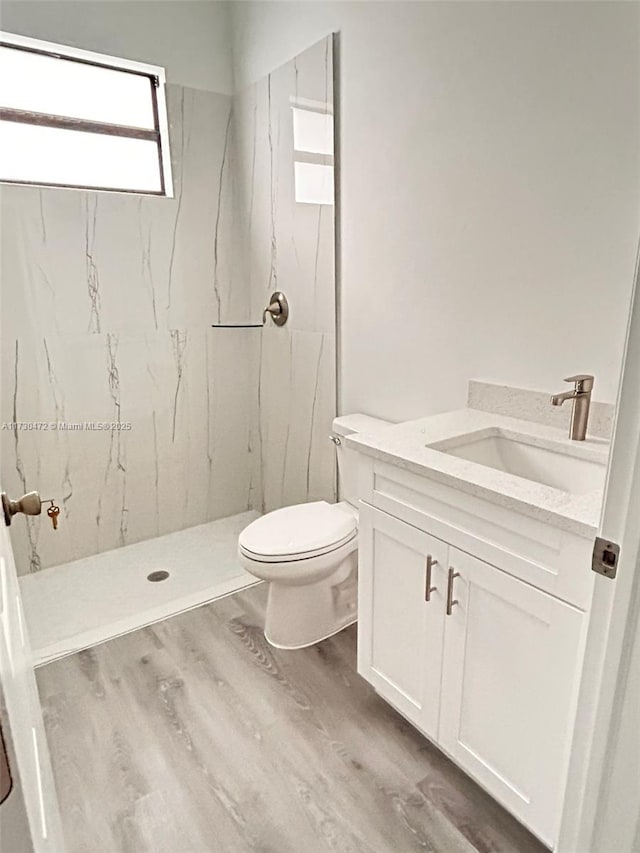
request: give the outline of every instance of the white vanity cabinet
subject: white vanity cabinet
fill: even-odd
[[[421,514],[421,529],[363,502],[360,519],[358,672],[384,697],[550,847],[556,842],[574,717],[586,616],[582,610],[429,533],[430,517]],[[446,615],[450,572],[456,575],[452,580],[450,613]],[[426,595],[430,565],[432,591]],[[437,518],[432,525],[441,533]]]
[[[448,547],[441,541],[388,515],[366,507],[361,517],[362,524],[359,542],[359,621],[358,670],[370,681],[377,691],[426,734],[435,739],[438,733],[445,613],[444,609]]]
[[[551,846],[555,840],[561,809],[578,677],[577,662],[581,643],[584,614],[577,609],[469,555],[451,547],[448,564],[460,575],[453,580],[454,599],[458,601],[446,619],[441,696],[441,721],[438,740],[444,750],[514,814]]]

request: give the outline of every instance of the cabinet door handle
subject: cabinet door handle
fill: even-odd
[[[436,559],[435,561],[431,555],[427,555],[426,560],[425,589],[425,601],[428,602],[431,600],[431,593],[436,591],[437,587],[431,585],[432,571],[432,567],[438,564]]]
[[[446,615],[452,615],[453,606],[459,604],[458,600],[453,598],[453,587],[454,579],[460,576],[460,573],[455,571],[453,568],[449,568],[448,573],[447,600],[446,611]]]

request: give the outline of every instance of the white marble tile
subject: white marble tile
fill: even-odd
[[[200,462],[207,470],[209,489],[208,499],[213,517],[220,517],[231,508],[233,512],[259,507],[261,500],[261,487],[258,474],[260,446],[257,437],[257,429],[259,332],[255,330],[212,329],[208,336],[208,362],[209,368],[208,401],[208,448],[205,460]]]
[[[204,603],[255,583],[256,579],[243,570],[237,556],[237,537],[240,531],[259,514],[247,512],[222,520],[205,524],[24,576],[19,581],[36,665],[96,644]],[[153,583],[147,580],[147,574],[159,570],[170,572],[168,580]]]
[[[334,248],[334,206],[296,203],[294,187],[294,163],[308,154],[294,152],[292,107],[299,102],[321,112],[333,113],[332,45],[330,37],[323,40],[270,74],[268,78],[234,96],[234,122],[239,140],[236,151],[238,207],[244,214],[239,220],[244,223],[243,242],[249,248],[246,259],[253,300],[253,313],[258,316],[271,292],[278,289],[285,292],[291,306],[290,327],[300,330],[333,332],[335,327]],[[313,158],[332,164],[333,157]]]
[[[268,321],[261,335],[260,348],[258,436],[262,450],[260,474],[264,510],[316,499],[336,500],[335,450],[327,439],[336,410],[335,349],[334,206],[302,204],[295,201],[294,163],[302,155],[294,151],[292,106],[302,103],[322,112],[333,113],[332,38],[327,38],[273,72],[269,77],[233,97],[233,109],[237,143],[235,153],[238,223],[236,238],[242,247],[243,267],[251,285],[253,318],[259,318],[273,290],[283,290],[290,304],[290,317],[285,327],[279,328]]]
[[[335,412],[334,207],[296,204],[293,185],[292,105],[301,100],[329,112],[333,110],[331,39],[326,39],[235,98],[169,85],[168,89],[175,199],[22,187],[2,187],[2,421],[132,424],[127,430],[2,431],[2,484],[13,496],[34,488],[58,501],[63,511],[55,534],[46,518],[16,519],[11,530],[19,574],[33,572],[247,510],[317,499],[335,500],[335,459],[327,438]],[[211,323],[259,322],[270,291],[283,288],[291,300],[291,319],[286,327],[251,330],[211,329]]]
[[[123,335],[98,335],[52,340],[22,367],[19,359],[17,414],[37,410],[45,423],[84,424],[86,420],[132,425],[130,430],[62,430],[2,432],[5,459],[14,457],[17,439],[20,465],[5,469],[3,483],[12,494],[38,487],[44,497],[57,497],[62,509],[58,531],[52,533],[47,519],[16,519],[11,531],[18,564],[30,563],[31,545],[25,533],[30,530],[40,546],[32,569],[56,564],[245,510],[252,504],[250,447],[255,361],[249,350],[257,344],[251,331],[205,330],[162,331],[135,337]],[[40,370],[46,361],[50,366],[51,380],[44,384]]]
[[[468,407],[480,410],[536,422],[568,431],[571,417],[571,405],[566,402],[563,407],[551,406],[550,395],[562,390],[562,383],[548,392],[525,389],[474,380],[470,380],[468,392]],[[588,434],[598,438],[610,439],[612,433],[615,405],[592,400],[589,417]]]
[[[335,403],[333,396],[335,367],[334,337],[328,334],[290,330],[286,329],[266,328],[262,337],[260,429],[263,450],[262,467],[264,506],[266,511],[286,505],[315,500],[335,500],[335,449],[329,438]]]
[[[86,220],[86,203],[95,194],[72,191],[5,186],[0,189],[1,230],[2,250],[0,258],[3,285],[2,294],[2,326],[5,336],[40,339],[47,335],[62,335],[90,331],[95,324],[89,295]]]
[[[12,535],[19,572],[33,571],[245,510],[252,502],[247,448],[257,366],[254,342],[241,332],[227,339],[219,358],[211,355],[220,343],[210,325],[217,317],[216,286],[224,308],[230,303],[231,208],[228,154],[231,100],[227,96],[170,86],[168,92],[176,197],[172,199],[19,187],[2,188],[2,271],[3,291],[2,336],[3,342],[2,419],[28,421],[83,423],[89,421],[132,423],[128,431],[79,431],[2,432],[3,487],[14,495],[36,487],[43,496],[56,498],[62,507],[59,530],[54,534],[47,519],[15,519]],[[212,415],[217,418],[216,435],[211,432]],[[210,454],[216,458],[213,471],[207,463]],[[224,391],[233,388],[233,406]],[[227,419],[224,431],[219,424],[223,412]]]

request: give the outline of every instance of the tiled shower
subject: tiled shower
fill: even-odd
[[[318,115],[326,136],[333,114],[332,39],[325,39],[234,97],[170,84],[167,91],[175,198],[17,186],[2,188],[2,476],[6,491],[17,496],[34,488],[61,506],[59,529],[55,532],[46,516],[17,519],[10,530],[19,574],[26,575],[249,511],[261,512],[300,501],[336,498],[336,478],[332,444],[327,440],[336,408],[335,351],[334,221],[332,199],[298,201],[305,189],[297,184],[297,164],[332,175],[333,155],[322,142],[315,151],[295,149],[292,118],[298,109]],[[262,317],[271,292],[285,291],[292,310],[288,324],[280,328]]]

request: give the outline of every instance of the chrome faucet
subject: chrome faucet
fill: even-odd
[[[551,396],[551,403],[555,406],[560,406],[567,400],[573,400],[573,409],[570,423],[569,436],[571,440],[585,441],[589,415],[592,391],[594,383],[594,376],[581,374],[567,378],[563,381],[575,383],[573,390]]]

